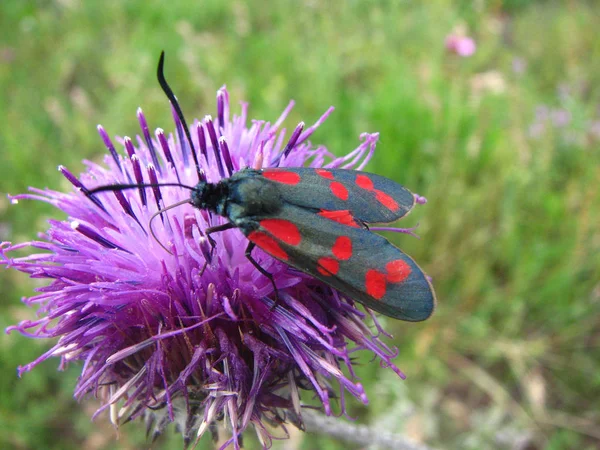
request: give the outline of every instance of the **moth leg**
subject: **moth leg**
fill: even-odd
[[[245,256],[259,272],[269,279],[274,289],[275,297],[275,302],[271,309],[275,308],[279,302],[279,298],[278,289],[271,273],[264,269],[251,255],[252,250],[255,248],[256,244],[252,242],[249,242],[247,247],[245,251]]]
[[[223,224],[211,227],[205,229],[205,235],[211,247],[209,257],[205,259],[205,262],[200,272],[200,276],[203,274],[208,264],[212,259],[213,254],[216,246],[216,242],[210,235],[214,233],[225,231],[236,227],[234,224],[230,223]]]

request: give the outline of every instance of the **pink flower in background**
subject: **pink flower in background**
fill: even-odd
[[[476,47],[476,43],[472,38],[455,34],[451,34],[446,38],[445,45],[447,50],[458,55],[463,57],[467,57],[471,56],[475,53]]]

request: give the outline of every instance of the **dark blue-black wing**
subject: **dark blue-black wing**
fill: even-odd
[[[356,220],[366,223],[386,223],[394,221],[403,217],[412,209],[415,203],[415,197],[410,191],[390,179],[374,174],[359,171],[342,169],[298,168],[275,168],[258,171],[262,176],[277,183],[282,199],[285,203],[316,211],[327,211],[331,214],[336,211],[346,211]]]
[[[316,214],[312,210],[285,203],[277,214],[249,219],[241,227],[250,241],[272,256],[294,267],[319,279],[347,296],[384,315],[407,321],[423,321],[432,314],[435,304],[435,296],[432,286],[424,273],[412,259],[384,238],[364,228],[351,226]]]

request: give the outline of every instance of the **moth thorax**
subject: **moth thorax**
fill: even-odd
[[[272,183],[266,180],[259,178],[249,178],[238,183],[232,197],[233,202],[239,204],[242,208],[244,216],[261,216],[273,214],[280,210],[282,202],[278,188]]]

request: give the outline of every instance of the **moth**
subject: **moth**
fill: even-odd
[[[208,228],[204,231],[211,244],[216,245],[210,234],[237,228],[249,239],[245,255],[257,269],[271,281],[277,294],[277,287],[272,277],[252,256],[253,248],[258,247],[271,256],[298,270],[311,275],[347,296],[373,310],[393,318],[408,321],[423,321],[432,314],[435,304],[435,293],[426,275],[411,258],[383,237],[369,230],[369,224],[394,222],[408,214],[415,204],[415,196],[408,189],[385,177],[361,171],[323,168],[286,168],[243,169],[213,184],[201,178],[197,185],[190,187],[189,204],[226,218],[228,223]],[[179,116],[193,153],[195,152],[187,125],[175,96],[163,77],[164,51],[159,62],[158,74],[159,82]],[[155,186],[147,184],[101,186],[90,190],[89,195],[102,191]],[[165,183],[156,186],[174,185]]]

